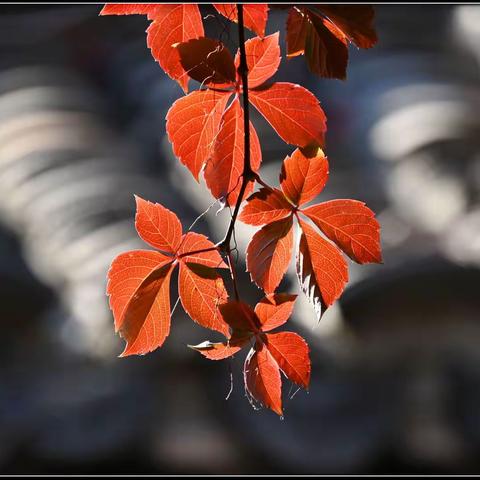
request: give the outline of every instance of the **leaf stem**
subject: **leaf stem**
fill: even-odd
[[[221,249],[224,250],[227,255],[232,273],[232,278],[236,297],[239,298],[237,280],[234,263],[232,262],[231,247],[231,241],[234,231],[235,225],[247,186],[250,181],[255,180],[257,176],[251,167],[250,154],[250,129],[249,110],[248,87],[248,67],[245,46],[245,37],[244,26],[243,5],[237,3],[240,62],[238,72],[241,77],[242,85],[244,132],[244,162],[242,176],[242,181],[239,193],[230,222],[227,232],[223,240],[216,245]]]

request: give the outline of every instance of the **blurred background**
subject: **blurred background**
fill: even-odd
[[[284,63],[275,78],[300,83],[316,93],[328,117],[327,151],[332,177],[320,199],[353,198],[364,200],[379,216],[385,265],[350,266],[351,283],[341,299],[317,325],[311,308],[301,295],[289,328],[304,335],[312,348],[313,376],[309,394],[284,384],[285,419],[265,410],[253,411],[244,394],[241,372],[244,353],[231,362],[209,362],[185,346],[214,337],[188,320],[179,307],[172,321],[172,333],[163,348],[143,358],[117,359],[124,343],[115,335],[105,293],[105,276],[111,260],[120,252],[143,247],[134,230],[134,193],[175,210],[186,229],[213,201],[173,156],[165,134],[165,113],[182,91],[153,60],[145,42],[145,17],[97,17],[102,5],[2,5],[0,12],[0,307],[3,336],[0,367],[0,473],[211,473],[218,474],[283,473],[321,474],[480,473],[480,5],[377,5],[379,45],[367,51],[351,48],[347,81],[321,80],[309,73],[302,57]],[[291,151],[257,115],[252,114],[263,148],[263,174],[275,185],[281,160]],[[208,34],[235,46],[236,28],[202,4]],[[230,216],[215,205],[195,228],[219,241]],[[286,12],[271,10],[267,32],[281,31],[283,55]],[[243,273],[241,292],[254,303],[261,295]],[[241,271],[243,253],[252,230],[239,227],[237,235]],[[281,288],[299,291],[293,269]],[[233,394],[225,401],[233,375]]]

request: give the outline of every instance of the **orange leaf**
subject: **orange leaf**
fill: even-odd
[[[348,268],[345,260],[341,253],[336,246],[323,238],[309,225],[303,221],[299,220],[300,225],[303,232],[301,236],[299,251],[297,259],[297,274],[302,289],[307,296],[314,307],[318,320],[322,314],[322,309],[328,308],[342,293],[348,280]]]
[[[291,58],[300,55],[304,54],[306,37],[306,33],[308,18],[302,9],[293,6],[289,11],[287,19],[286,32],[287,54],[287,58]]]
[[[146,242],[155,248],[172,254],[175,253],[179,246],[182,238],[182,227],[179,219],[174,213],[164,207],[160,204],[147,201],[138,196],[135,197],[137,208],[135,223],[136,230],[141,238]]]
[[[281,380],[280,371],[278,365],[271,354],[262,342],[257,342],[255,348],[250,351],[244,365],[244,375],[246,390],[253,398],[261,404],[269,408],[279,415],[283,414],[282,408],[281,387]]]
[[[258,191],[251,195],[247,200],[247,202],[239,216],[239,220],[249,225],[258,226],[273,222],[291,215],[293,207],[287,200],[280,190],[272,188],[267,188],[263,187]]]
[[[259,322],[252,308],[246,303],[239,301],[231,301],[220,306],[220,310],[223,320],[230,325],[230,326],[234,331],[245,332],[255,332],[259,330],[260,326]]]
[[[247,61],[248,73],[248,87],[252,89],[261,85],[276,73],[281,59],[280,55],[279,36],[279,31],[263,38],[257,37],[250,39],[245,42],[245,49]],[[240,63],[240,55],[238,51],[235,58],[235,64],[238,70]]]
[[[197,181],[200,171],[210,154],[217,135],[224,110],[231,95],[231,92],[221,92],[210,90],[200,90],[192,93],[175,101],[166,116],[166,128],[169,139],[172,144],[174,153],[191,172]]]
[[[283,325],[288,320],[291,315],[297,295],[281,293],[282,294],[275,294],[266,296],[259,302],[257,304],[255,308],[255,312],[261,324],[261,331],[266,332]]]
[[[334,242],[353,260],[360,264],[369,263],[381,263],[382,259],[380,243],[380,226],[373,213],[363,202],[352,200],[331,200],[308,208],[303,211],[322,231],[328,238]]]
[[[170,263],[153,272],[140,286],[129,302],[125,310],[123,321],[119,328],[119,333],[127,342],[125,349],[120,356],[123,357],[131,355],[143,355],[154,350],[163,344],[170,331],[170,278],[174,266]]]
[[[246,27],[254,32],[259,36],[263,37],[265,33],[265,29],[268,16],[268,5],[259,3],[255,4],[243,4],[244,19],[244,23]],[[238,22],[238,14],[236,4],[213,4],[213,5],[217,11],[228,19],[234,22]]]
[[[193,232],[188,232],[183,237],[179,248],[177,254],[178,257],[185,255],[186,256],[181,257],[182,261],[186,263],[188,262],[200,264],[213,268],[227,268],[227,267],[217,249],[206,252],[196,253],[186,255],[190,252],[195,252],[203,249],[214,248],[214,244],[204,235]]]
[[[153,18],[159,4],[147,4],[143,3],[137,4],[134,3],[128,4],[123,3],[117,4],[110,3],[112,4],[105,4],[100,13],[100,15],[120,15],[143,14],[148,15],[149,20]]]
[[[236,97],[224,114],[220,130],[216,138],[212,154],[206,165],[204,175],[206,183],[212,194],[215,198],[224,200],[227,205],[235,205],[239,195],[242,181],[241,177],[244,165],[244,124],[243,111],[239,101]],[[251,148],[250,161],[251,168],[254,172],[258,171],[261,161],[261,152],[259,140],[251,122],[250,125],[250,144]],[[254,183],[250,182],[245,193],[247,196],[253,189]]]
[[[108,272],[107,294],[109,297],[109,304],[114,316],[115,326],[115,330],[117,333],[124,321],[127,308],[130,301],[136,295],[139,288],[154,272],[167,264],[172,262],[172,258],[155,251],[145,250],[138,250],[136,251],[130,251],[119,255],[114,259]]]
[[[207,341],[195,346],[188,346],[197,351],[210,360],[220,360],[228,358],[237,353],[251,340],[251,334],[240,336],[232,336],[227,342],[219,343],[214,343]]]
[[[265,335],[265,345],[272,356],[282,371],[291,381],[304,388],[308,388],[310,380],[311,366],[309,355],[309,348],[304,339],[297,334],[292,332],[282,332],[278,333],[270,333]]]
[[[182,305],[189,316],[196,322],[206,328],[218,331],[228,337],[229,333],[228,324],[224,322],[219,310],[219,306],[227,301],[228,295],[222,278],[216,270],[199,264],[191,263],[186,264],[181,261],[180,266],[178,282],[178,289]]]
[[[147,45],[151,50],[152,54],[155,59],[170,77],[178,82],[184,91],[188,92],[188,77],[180,62],[179,54],[173,45],[204,36],[204,30],[201,15],[197,5],[193,3],[187,3],[183,4],[157,4],[154,14],[154,20],[147,30]]]
[[[328,179],[329,169],[328,162],[321,149],[318,149],[317,154],[310,158],[305,156],[300,149],[296,149],[290,157],[286,157],[283,163],[280,178],[281,188],[286,197],[295,205],[301,205],[307,203],[316,197],[323,189]]]
[[[192,39],[186,42],[180,43],[176,46],[180,56],[180,61],[187,74],[193,79],[204,85],[222,88],[233,86],[236,80],[236,71],[233,58],[230,52],[222,42],[206,37],[202,37],[197,39]]]
[[[269,224],[265,226],[254,235],[247,248],[246,261],[247,269],[250,273],[252,280],[267,293],[273,293],[278,286],[288,268],[292,254],[293,242],[292,216],[286,218]]]
[[[284,82],[279,82],[249,92],[249,100],[265,118],[285,142],[302,147],[313,145],[322,146],[324,142],[324,134],[326,130],[326,117],[315,96],[308,90],[298,85]]]

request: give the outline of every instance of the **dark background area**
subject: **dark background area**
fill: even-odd
[[[308,394],[284,383],[285,419],[265,410],[255,411],[245,398],[241,374],[243,353],[232,362],[209,362],[185,346],[212,338],[211,333],[191,323],[178,307],[172,322],[172,333],[163,348],[143,358],[117,359],[123,344],[115,335],[105,293],[105,277],[110,262],[119,252],[144,247],[134,231],[134,193],[175,210],[186,229],[213,201],[203,185],[199,188],[184,167],[173,156],[165,134],[165,115],[171,103],[183,93],[152,59],[145,40],[145,17],[97,17],[102,5],[4,5],[0,6],[0,313],[3,329],[0,370],[0,473],[212,473],[219,474],[286,473],[319,474],[480,473],[480,114],[480,5],[376,5],[379,45],[369,51],[351,47],[347,82],[317,79],[307,71],[303,57],[284,62],[274,79],[300,83],[316,93],[328,117],[327,153],[330,163],[331,180],[321,198],[356,198],[367,202],[381,222],[384,266],[350,266],[351,282],[342,298],[317,325],[311,308],[301,295],[289,328],[300,332],[312,347],[313,383]],[[252,117],[262,143],[264,176],[275,185],[282,158],[291,151],[254,112]],[[235,48],[237,29],[203,4],[207,32]],[[219,241],[230,218],[215,205],[196,229]],[[271,10],[267,33],[280,30],[283,56],[286,12]],[[243,273],[241,292],[254,303],[261,294]],[[238,227],[238,247],[242,255],[253,229]],[[298,291],[293,267],[281,288]],[[226,402],[232,372],[234,389]]]

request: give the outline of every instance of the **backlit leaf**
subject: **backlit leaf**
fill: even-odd
[[[135,220],[135,227],[140,237],[146,242],[155,248],[170,253],[175,253],[180,244],[182,236],[182,227],[179,219],[174,213],[164,207],[160,204],[147,201],[138,196],[135,196],[137,208]]]
[[[311,366],[309,355],[309,348],[304,339],[297,334],[292,332],[282,332],[278,333],[270,333],[265,335],[265,345],[272,356],[282,371],[291,381],[304,388],[308,388],[310,380]]]
[[[302,147],[313,145],[322,146],[324,142],[324,136],[326,129],[326,117],[315,96],[309,91],[301,86],[285,82],[279,82],[249,92],[249,100],[271,125],[277,133],[285,142]]]
[[[212,154],[206,165],[204,173],[206,184],[215,198],[224,200],[227,205],[235,205],[241,188],[245,152],[244,147],[244,124],[243,111],[239,101],[236,97],[225,112],[219,132],[216,138]],[[250,166],[254,172],[258,171],[261,161],[261,152],[259,140],[251,122],[250,124]],[[254,183],[250,182],[245,193],[247,196],[253,189]]]
[[[289,319],[292,313],[297,295],[281,293],[266,296],[256,305],[255,312],[261,324],[261,329],[264,333],[282,325]]]
[[[173,262],[172,258],[159,252],[148,250],[137,250],[120,254],[113,260],[108,275],[107,294],[109,298],[110,307],[113,313],[116,333],[124,322],[126,310],[129,303],[137,293],[140,287],[154,271],[159,269],[167,264]]]
[[[220,306],[220,310],[223,320],[234,330],[246,332],[254,332],[259,330],[260,326],[258,319],[255,314],[253,309],[246,303],[239,301],[229,301],[229,302]]]
[[[280,55],[279,36],[279,31],[263,38],[257,37],[250,39],[245,42],[245,47],[248,71],[248,84],[249,88],[254,88],[261,85],[276,73],[281,59]],[[238,51],[235,60],[235,64],[238,69],[240,63],[240,55]]]
[[[284,276],[290,262],[293,246],[293,241],[292,216],[269,224],[255,233],[247,248],[246,260],[247,268],[253,281],[268,294],[274,292]]]
[[[265,33],[265,29],[268,16],[268,4],[252,3],[243,5],[244,19],[245,28],[246,27],[254,32],[259,36],[263,37]],[[238,14],[236,4],[213,4],[216,10],[231,21],[238,22]]]
[[[125,310],[123,321],[119,327],[119,333],[127,343],[121,357],[132,355],[143,355],[156,349],[163,344],[170,331],[170,281],[173,265],[170,263],[156,270],[143,282],[129,302]]]
[[[239,220],[249,225],[258,226],[264,225],[291,215],[293,206],[288,202],[282,192],[277,189],[263,187],[257,192],[256,192],[249,197],[239,216]]]
[[[228,338],[229,332],[228,324],[225,323],[219,311],[219,306],[227,301],[228,295],[224,285],[223,279],[215,269],[198,264],[192,263],[185,264],[181,261],[180,266],[178,282],[178,289],[182,305],[189,316],[196,322],[204,327],[221,332]]]
[[[153,56],[168,75],[179,83],[185,93],[188,91],[188,77],[185,72],[185,70],[181,64],[179,54],[173,45],[204,36],[204,30],[201,15],[197,5],[193,3],[185,3],[183,4],[158,4],[154,13],[155,18],[147,30],[147,45],[151,50]]]
[[[197,181],[201,170],[204,164],[209,157],[219,130],[221,119],[227,103],[231,95],[231,92],[220,92],[212,90],[200,90],[192,93],[175,101],[166,116],[166,128],[169,139],[172,144],[174,153],[189,170]]]
[[[311,157],[307,157],[300,149],[296,149],[292,155],[286,157],[283,163],[280,178],[280,182],[282,190],[286,197],[295,205],[302,205],[314,199],[323,189],[328,179],[329,169],[328,162],[321,149],[317,149],[317,154]]]
[[[195,346],[188,346],[197,351],[210,360],[220,360],[228,358],[237,353],[246,345],[248,344],[251,338],[251,335],[246,335],[242,336],[232,336],[227,342],[219,343],[214,343],[207,341]]]
[[[187,255],[190,252],[196,252],[203,249],[213,248],[214,244],[204,235],[193,232],[188,232],[183,237],[179,248],[177,254],[181,258],[183,262],[195,263],[214,268],[226,268],[227,266],[224,262],[217,249],[206,252],[194,253]]]
[[[348,268],[345,260],[341,253],[336,246],[323,238],[309,225],[301,220],[299,221],[302,231],[297,259],[297,273],[301,288],[307,296],[314,307],[318,320],[320,320],[323,310],[329,307],[342,293],[348,280]]]
[[[348,200],[333,200],[309,207],[302,212],[310,218],[327,237],[338,245],[350,258],[358,263],[380,263],[382,259],[380,243],[380,226],[373,213],[362,201]]]
[[[259,403],[272,410],[279,415],[283,414],[282,408],[281,387],[281,380],[280,371],[277,363],[271,354],[263,343],[257,341],[255,348],[251,350],[245,362],[244,369],[245,386],[248,393]]]

